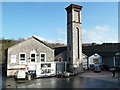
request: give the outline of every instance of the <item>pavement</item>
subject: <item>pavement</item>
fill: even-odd
[[[119,75],[120,75],[117,71],[115,74],[115,77],[112,77],[112,72],[108,71],[101,71],[100,73],[96,73],[93,71],[85,71],[84,73],[80,74],[79,75],[79,76],[84,77],[96,79],[110,82],[114,83],[118,83],[118,82],[120,79]]]

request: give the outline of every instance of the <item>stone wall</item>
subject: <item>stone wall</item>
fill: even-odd
[[[36,39],[32,37],[28,39],[13,46],[9,48],[8,49],[8,53],[7,58],[8,56],[7,61],[7,69],[11,69],[12,67],[16,65],[20,65],[19,60],[19,53],[26,53],[26,64],[25,62],[26,65],[29,64],[31,59],[30,58],[30,52],[34,50],[36,53],[36,59],[35,63],[38,64],[36,63],[40,63],[40,53],[46,53],[46,62],[54,62],[54,50],[44,44],[38,40],[36,40]],[[16,55],[16,63],[11,63],[10,59],[11,61],[11,55]]]

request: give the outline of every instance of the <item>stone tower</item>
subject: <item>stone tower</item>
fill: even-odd
[[[82,40],[81,36],[82,38],[81,33],[81,12],[82,6],[74,5],[76,4],[72,4],[70,5],[66,8],[65,8],[67,12],[67,55],[68,65],[69,71],[76,72],[81,72],[80,69],[82,65]]]

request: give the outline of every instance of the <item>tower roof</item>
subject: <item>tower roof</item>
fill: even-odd
[[[66,10],[67,11],[73,10],[71,9],[74,8],[81,10],[82,8],[83,7],[75,4],[72,4],[65,8]]]

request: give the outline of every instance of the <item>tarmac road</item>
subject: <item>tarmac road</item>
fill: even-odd
[[[120,79],[120,73],[116,72],[115,75],[115,77],[112,77],[112,72],[108,71],[103,71],[99,73],[95,73],[92,71],[87,71],[84,73],[80,74],[81,77],[85,77],[93,79],[101,80],[114,83],[118,84]]]
[[[14,78],[7,78],[8,79],[4,78],[3,85],[4,88],[118,88],[118,81],[117,81],[117,78],[115,78],[113,79],[112,76],[108,78],[112,78],[112,80],[105,80],[101,78],[104,78],[109,75],[110,76],[109,74],[111,74],[109,72],[94,73],[95,72],[88,71],[82,74],[78,74],[77,76],[69,77],[69,78],[56,78],[56,77],[51,77],[51,78],[40,78],[40,79],[35,79],[30,81],[27,80],[20,80],[16,82],[14,79]],[[111,81],[114,80],[114,81]]]

